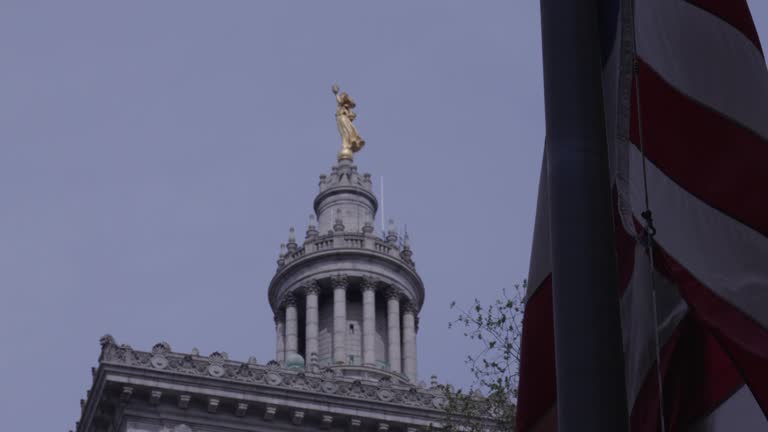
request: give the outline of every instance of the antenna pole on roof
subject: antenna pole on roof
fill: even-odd
[[[386,232],[385,222],[384,201],[384,178],[382,175],[380,178],[380,186],[381,208],[381,213],[380,211],[381,219],[380,217],[381,224],[381,228],[382,232]]]

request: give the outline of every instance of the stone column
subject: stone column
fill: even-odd
[[[287,295],[285,302],[285,323],[286,343],[285,341],[286,361],[290,354],[296,354],[298,350],[298,321],[296,301],[292,293]]]
[[[388,331],[388,358],[390,370],[394,372],[401,372],[400,315],[400,306],[399,302],[400,294],[398,290],[394,289],[390,289],[387,293]]]
[[[346,337],[347,312],[346,297],[346,291],[348,283],[348,279],[346,275],[342,274],[338,274],[333,276],[331,281],[333,286],[334,298],[333,317],[334,315],[333,330],[333,362],[336,364],[343,364],[347,362]]]
[[[410,380],[413,383],[417,382],[416,343],[415,316],[417,311],[413,304],[409,303],[405,305],[402,318],[403,338],[403,361],[404,373]]]
[[[318,354],[318,323],[319,319],[318,314],[318,300],[320,291],[320,287],[316,281],[312,280],[305,285],[306,303],[306,334],[305,347],[306,361],[309,362],[313,353]]]
[[[376,332],[375,325],[376,321],[375,314],[375,299],[376,279],[369,277],[365,277],[362,284],[363,304],[363,365],[375,366],[375,338]]]
[[[285,320],[283,311],[279,310],[274,316],[276,331],[276,352],[275,359],[279,364],[283,365],[285,362]]]

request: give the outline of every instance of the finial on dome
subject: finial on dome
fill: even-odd
[[[400,254],[401,258],[409,264],[413,265],[412,257],[414,253],[411,251],[410,244],[409,236],[406,228],[404,232],[403,241],[403,248]]]
[[[316,229],[315,215],[310,213],[309,218],[309,222],[308,227],[306,233],[306,239],[310,239],[316,237],[318,234],[317,227]]]
[[[295,235],[295,231],[294,227],[291,226],[289,229],[289,237],[287,245],[287,249],[289,252],[293,252],[297,249],[297,245]]]
[[[394,219],[389,219],[388,222],[388,229],[387,233],[386,240],[391,243],[396,243],[397,239],[398,238],[396,229]]]
[[[287,253],[287,249],[286,244],[281,244],[280,247],[280,252],[279,257],[277,261],[278,267],[280,267],[285,264],[285,257]]]
[[[348,160],[352,161],[354,153],[359,151],[365,145],[365,141],[360,137],[355,127],[352,123],[355,119],[357,115],[351,110],[357,106],[350,96],[345,92],[339,92],[339,85],[333,84],[332,91],[336,97],[337,105],[336,114],[337,127],[342,139],[342,148],[338,155],[338,161]]]

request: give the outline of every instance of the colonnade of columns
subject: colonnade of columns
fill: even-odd
[[[416,342],[416,309],[410,302],[401,306],[402,292],[390,287],[385,293],[387,308],[387,359],[391,371],[404,374],[413,382],[417,381]],[[347,292],[349,281],[347,275],[339,274],[331,277],[331,285],[333,294],[332,359],[334,364],[347,364],[347,358]],[[362,324],[362,363],[367,366],[375,366],[376,310],[376,299],[377,279],[370,277],[364,277],[361,284],[363,317]],[[289,355],[298,353],[298,314],[296,298],[290,293],[283,302],[285,312],[283,316],[279,314],[275,317],[277,337],[276,360],[283,365]],[[305,342],[306,361],[309,362],[312,353],[318,354],[319,304],[320,287],[315,280],[304,285],[306,321]]]

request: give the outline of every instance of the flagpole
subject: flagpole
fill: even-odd
[[[541,0],[541,9],[546,125],[546,145],[551,213],[550,217],[553,285],[558,431],[622,432],[628,429],[617,277],[602,94],[597,0]]]

